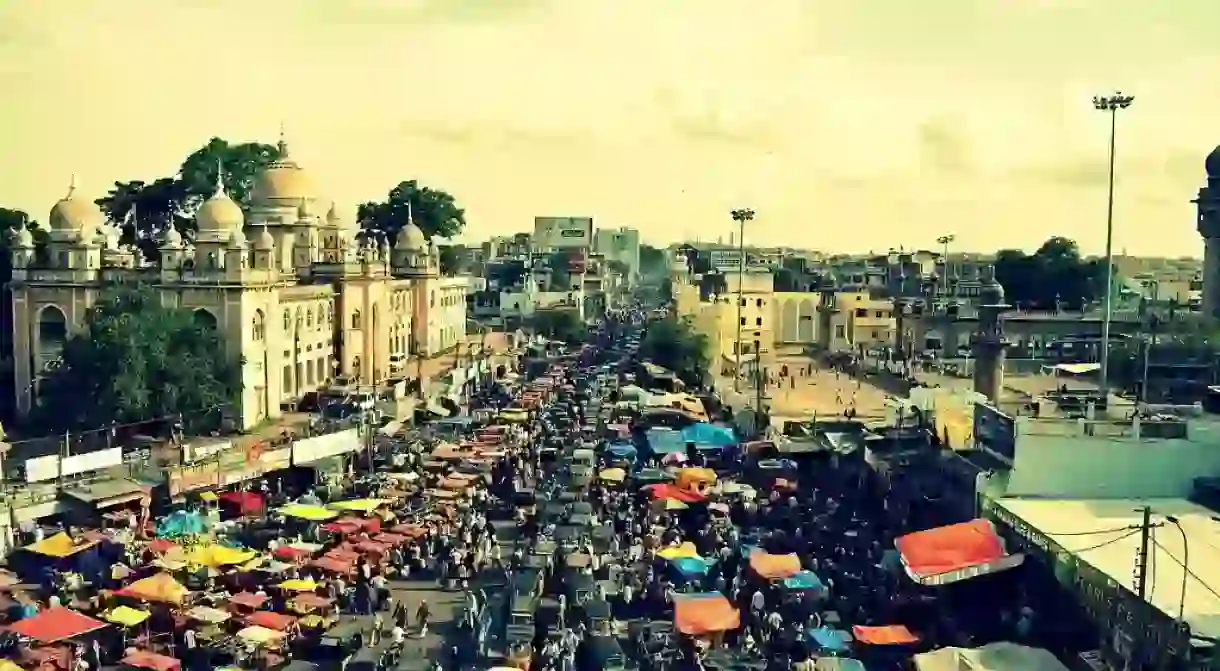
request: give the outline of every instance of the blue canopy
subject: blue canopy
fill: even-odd
[[[808,639],[824,650],[835,652],[840,652],[847,651],[849,647],[848,641],[845,635],[846,632],[825,626],[809,630],[806,635]]]
[[[629,458],[634,457],[637,453],[637,449],[632,443],[612,443],[606,448],[609,453],[617,457]]]
[[[707,574],[710,567],[709,563],[703,559],[698,557],[680,557],[671,560],[671,564],[681,575],[689,577],[694,577],[703,576]]]
[[[818,660],[818,667],[819,671],[867,671],[865,665],[860,661],[855,659],[838,657],[823,657]]]
[[[651,429],[646,432],[646,437],[649,447],[654,454],[661,455],[685,452],[686,441],[684,440],[682,432],[672,430],[660,429]]]
[[[687,426],[681,430],[683,441],[689,443],[694,443],[700,447],[705,447],[721,448],[737,444],[738,440],[734,432],[731,428],[719,426],[704,422],[698,422]]]
[[[819,590],[823,588],[824,584],[819,577],[811,571],[801,571],[783,580],[784,586],[790,589],[803,590]]]
[[[175,511],[167,516],[158,524],[156,532],[157,536],[163,538],[172,538],[203,533],[206,528],[205,520],[199,514],[186,511]]]

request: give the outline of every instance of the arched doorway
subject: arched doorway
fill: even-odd
[[[47,305],[39,312],[36,331],[38,340],[34,344],[36,355],[36,370],[32,372],[33,378],[43,374],[60,355],[68,337],[67,321],[64,312],[55,305]]]
[[[379,306],[375,303],[372,307],[371,318],[372,318],[371,341],[371,353],[373,369],[372,371],[373,379],[370,381],[374,384],[379,384],[382,374],[380,367],[380,354],[378,346],[380,342],[380,329]]]
[[[813,343],[815,338],[815,329],[816,309],[813,301],[809,299],[801,299],[798,306],[798,317],[797,340],[802,343]]]
[[[784,343],[792,343],[798,341],[798,322],[797,301],[793,300],[786,300],[782,302],[780,325],[781,325],[780,333],[781,331],[780,341]]]
[[[194,311],[192,316],[195,324],[207,330],[216,330],[218,327],[218,321],[214,314],[207,309],[199,308]]]
[[[270,405],[269,390],[269,363],[267,355],[266,317],[262,309],[256,309],[252,319],[251,338],[254,350],[250,353],[261,369],[261,380],[260,385],[256,387],[257,406],[256,417],[260,419],[267,417]]]

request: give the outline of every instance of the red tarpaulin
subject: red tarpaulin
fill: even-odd
[[[908,534],[895,539],[895,547],[900,552],[905,569],[911,579],[923,585],[943,585],[1015,567],[1023,563],[1023,555],[1009,555],[990,520],[976,519],[971,521]]]
[[[105,623],[65,607],[54,607],[40,612],[32,617],[18,621],[9,627],[10,631],[43,643],[49,644],[77,637],[105,627]]]
[[[698,503],[706,500],[706,496],[694,491],[677,487],[671,484],[666,484],[656,484],[645,487],[649,492],[654,500],[658,500],[671,499],[680,501],[684,503]]]
[[[262,496],[254,492],[229,491],[220,494],[218,498],[222,501],[232,504],[240,508],[243,513],[253,513],[261,511],[265,508],[265,502]]]
[[[162,554],[179,547],[177,544],[169,540],[160,538],[149,542],[147,549],[156,554]]]
[[[351,572],[353,568],[353,562],[333,557],[326,556],[312,560],[309,565],[330,572],[340,574],[346,574]]]
[[[310,552],[304,549],[290,546],[281,546],[276,548],[273,554],[276,558],[291,561],[296,561],[309,556]]]
[[[268,611],[259,611],[249,614],[245,619],[248,626],[259,626],[278,631],[286,631],[296,622],[296,618],[289,615]]]
[[[176,671],[181,668],[181,662],[174,658],[144,650],[134,650],[122,659],[122,663],[127,666],[155,671]]]
[[[259,607],[268,600],[268,597],[248,592],[241,592],[229,598],[229,604],[255,609]]]

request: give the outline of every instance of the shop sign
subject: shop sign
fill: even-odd
[[[264,450],[260,458],[264,471],[271,471],[289,468],[291,464],[292,450],[292,446],[273,450]]]
[[[330,434],[294,441],[292,448],[292,460],[294,465],[307,465],[324,458],[358,451],[361,443],[358,431],[353,428]]]
[[[200,464],[176,468],[170,472],[168,482],[169,491],[171,496],[176,496],[194,490],[218,485],[220,481],[220,472],[219,465],[215,462],[207,462]]]
[[[225,471],[220,474],[220,486],[232,486],[261,477],[263,473],[262,465],[256,465],[233,470]]]

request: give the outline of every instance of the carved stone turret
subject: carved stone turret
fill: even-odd
[[[1003,313],[1011,307],[1006,303],[1004,290],[995,277],[994,267],[989,266],[985,269],[983,283],[979,297],[978,315],[978,326],[973,336],[972,343],[975,360],[974,379],[974,388],[976,392],[984,395],[994,403],[999,403],[1002,391],[1007,342],[1003,330]]]

